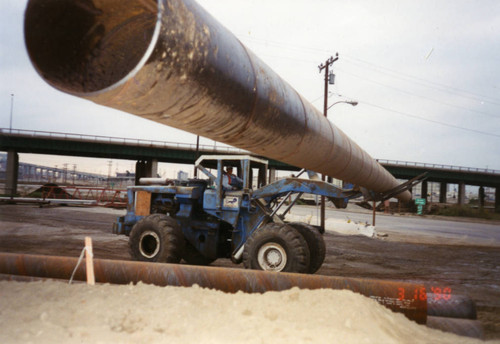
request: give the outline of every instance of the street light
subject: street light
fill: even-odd
[[[335,102],[328,107],[327,110],[334,106],[335,105],[340,103],[344,103],[349,104],[353,106],[357,106],[358,104],[358,102],[356,101],[350,101],[342,100],[344,101],[339,101]]]
[[[9,132],[12,132],[12,124],[13,112],[14,98],[14,94],[11,94],[11,102],[10,117]]]

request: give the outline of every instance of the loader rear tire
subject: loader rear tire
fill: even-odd
[[[153,214],[142,219],[135,224],[131,231],[129,241],[129,248],[132,259],[140,261],[172,263],[179,263],[183,254],[185,243],[185,239],[181,230],[176,220],[166,215],[160,214]]]
[[[308,273],[313,274],[320,268],[324,261],[326,253],[326,247],[323,236],[317,228],[308,224],[299,222],[288,223],[289,225],[296,229],[304,238],[307,242],[310,253],[310,264],[308,269]]]
[[[186,240],[185,247],[182,258],[187,263],[191,265],[195,265],[206,266],[211,264],[215,259],[208,258],[201,254],[192,244],[187,241]]]
[[[311,259],[307,243],[300,233],[292,227],[284,224],[270,223],[260,229],[255,231],[248,239],[245,245],[243,256],[243,260],[245,268],[263,270],[269,271],[306,273]]]

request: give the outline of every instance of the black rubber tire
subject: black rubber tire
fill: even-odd
[[[308,273],[313,274],[320,268],[324,261],[326,253],[326,247],[323,236],[317,228],[308,224],[299,222],[294,222],[287,224],[294,228],[303,236],[307,243],[310,253],[310,262],[308,270]]]
[[[250,269],[277,271],[287,272],[306,273],[310,262],[310,255],[307,243],[300,233],[292,227],[284,224],[273,223],[269,223],[256,231],[246,240],[243,256],[243,261],[245,268]],[[274,268],[268,268],[259,264],[259,252],[263,255],[263,250],[266,250],[269,245],[278,247],[278,250],[274,249],[274,252],[279,252],[277,256],[281,258],[284,254],[286,260],[286,264],[281,264]],[[279,262],[284,261],[280,258]],[[273,250],[272,246],[269,250]]]
[[[201,254],[192,244],[187,241],[186,240],[184,250],[182,258],[187,264],[194,265],[198,265],[205,266],[209,265],[217,259],[214,259],[208,258]]]
[[[179,263],[183,254],[185,243],[185,239],[181,230],[176,220],[169,216],[161,214],[153,214],[142,219],[135,224],[131,231],[129,241],[129,249],[132,259],[140,261],[171,263]]]

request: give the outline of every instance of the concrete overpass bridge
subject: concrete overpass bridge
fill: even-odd
[[[0,128],[0,151],[8,152],[8,162],[6,172],[6,178],[11,190],[15,190],[19,166],[17,157],[19,153],[51,154],[57,155],[136,160],[136,177],[155,175],[157,162],[193,164],[199,154],[250,154],[250,152],[232,147],[225,146],[199,145],[198,150],[195,144],[190,144],[149,140],[86,135],[78,134]],[[500,207],[500,171],[496,170],[389,160],[378,160],[382,165],[398,179],[410,179],[424,172],[428,172],[428,179],[421,185],[421,197],[426,198],[428,191],[428,182],[440,182],[440,201],[445,201],[446,190],[449,184],[458,184],[458,201],[463,204],[465,200],[465,185],[474,185],[480,187],[480,197],[482,188],[487,187],[495,188],[495,206]],[[275,170],[282,170],[295,171],[301,169],[269,158],[270,179],[274,179]]]
[[[427,180],[421,183],[421,197],[427,199],[429,182],[435,182],[439,183],[439,203],[446,203],[446,196],[449,184],[454,184],[458,185],[458,204],[464,204],[465,200],[465,185],[479,186],[478,200],[483,203],[484,195],[484,187],[491,187],[496,189],[495,193],[496,207],[500,206],[500,171],[498,170],[445,165],[391,160],[381,160],[377,160],[398,179],[411,179],[425,172],[427,173]]]

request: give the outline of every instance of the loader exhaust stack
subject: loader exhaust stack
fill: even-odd
[[[359,185],[380,193],[393,189],[398,185],[397,180],[347,136],[250,51],[232,34],[193,0],[30,0],[25,13],[25,38],[29,56],[38,73],[50,84],[61,91],[218,141],[296,166],[302,167]],[[395,196],[404,201],[410,200],[410,193],[405,191]]]

